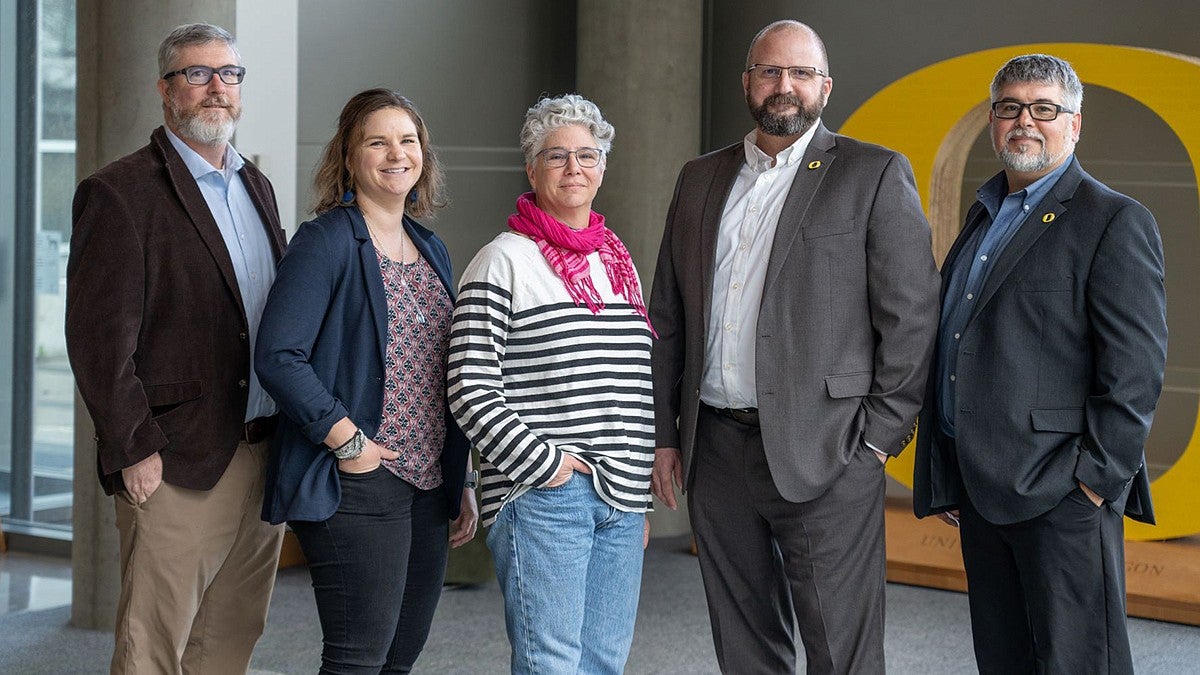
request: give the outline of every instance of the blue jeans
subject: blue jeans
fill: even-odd
[[[633,639],[642,568],[644,514],[619,511],[601,500],[592,485],[590,475],[575,473],[563,486],[530,490],[503,507],[487,537],[505,601],[506,630],[512,649],[511,670],[513,674],[622,673]]]

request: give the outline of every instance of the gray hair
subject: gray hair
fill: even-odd
[[[592,135],[603,152],[607,155],[611,147],[615,134],[614,126],[604,119],[598,105],[578,94],[566,94],[556,98],[544,97],[528,110],[520,134],[520,141],[526,164],[531,165],[538,153],[542,150],[547,136],[553,131],[562,127],[576,125],[586,128]]]
[[[812,65],[820,67],[828,73],[829,69],[827,52],[823,41],[814,29],[799,21],[786,19],[773,22],[760,30],[751,41],[747,52],[745,68],[749,69],[753,64],[751,60],[754,47],[767,35],[777,31],[787,30],[805,33],[810,37],[819,51],[822,63],[814,64],[775,64],[779,65]]]
[[[178,26],[167,35],[160,45],[158,52],[158,64],[160,77],[171,69],[183,48],[198,45],[204,45],[216,42],[221,42],[227,45],[233,52],[239,66],[241,62],[241,56],[233,35],[221,27],[205,23],[193,23]]]
[[[990,95],[992,103],[996,101],[1002,88],[1014,83],[1033,83],[1059,85],[1064,91],[1063,107],[1076,112],[1081,111],[1083,96],[1083,86],[1072,66],[1066,61],[1057,57],[1043,54],[1028,54],[1013,58],[998,70],[990,86]]]

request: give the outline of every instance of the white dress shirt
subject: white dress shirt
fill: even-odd
[[[701,401],[715,408],[758,408],[755,371],[757,323],[774,236],[784,203],[808,146],[819,124],[815,122],[808,131],[773,159],[755,145],[757,130],[751,132],[743,139],[745,159],[726,201],[717,236],[711,308],[707,329],[704,370],[700,390]]]

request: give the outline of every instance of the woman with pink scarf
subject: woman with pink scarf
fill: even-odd
[[[652,336],[636,270],[624,245],[591,206],[601,184],[614,131],[593,102],[575,94],[543,99],[528,111],[521,137],[531,191],[520,196],[504,231],[478,253],[463,274],[452,324],[448,360],[449,397],[452,414],[482,456],[482,513],[505,602],[506,626],[512,650],[512,673],[621,673],[630,649],[639,592],[654,443],[650,348]]]

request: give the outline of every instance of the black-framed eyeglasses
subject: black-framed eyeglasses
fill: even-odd
[[[745,70],[762,80],[777,81],[782,77],[783,73],[787,72],[791,80],[798,81],[810,81],[819,77],[828,77],[827,73],[819,68],[811,66],[783,66],[768,64],[761,64],[755,63]]]
[[[205,85],[210,82],[214,74],[218,75],[223,83],[227,85],[237,85],[243,82],[246,71],[245,67],[234,65],[227,65],[216,68],[202,65],[192,65],[163,75],[162,79],[168,79],[176,75],[183,74],[190,85]]]
[[[573,151],[558,147],[544,149],[536,155],[542,158],[546,166],[553,168],[560,168],[566,166],[569,156],[574,155],[578,166],[585,168],[592,168],[597,166],[603,158],[603,149],[583,147]]]
[[[1022,103],[1010,100],[1003,100],[992,103],[991,107],[994,117],[1001,119],[1018,119],[1024,109],[1028,109],[1031,117],[1035,120],[1044,121],[1053,121],[1062,113],[1072,114],[1077,111],[1069,110],[1060,105],[1047,102]]]

